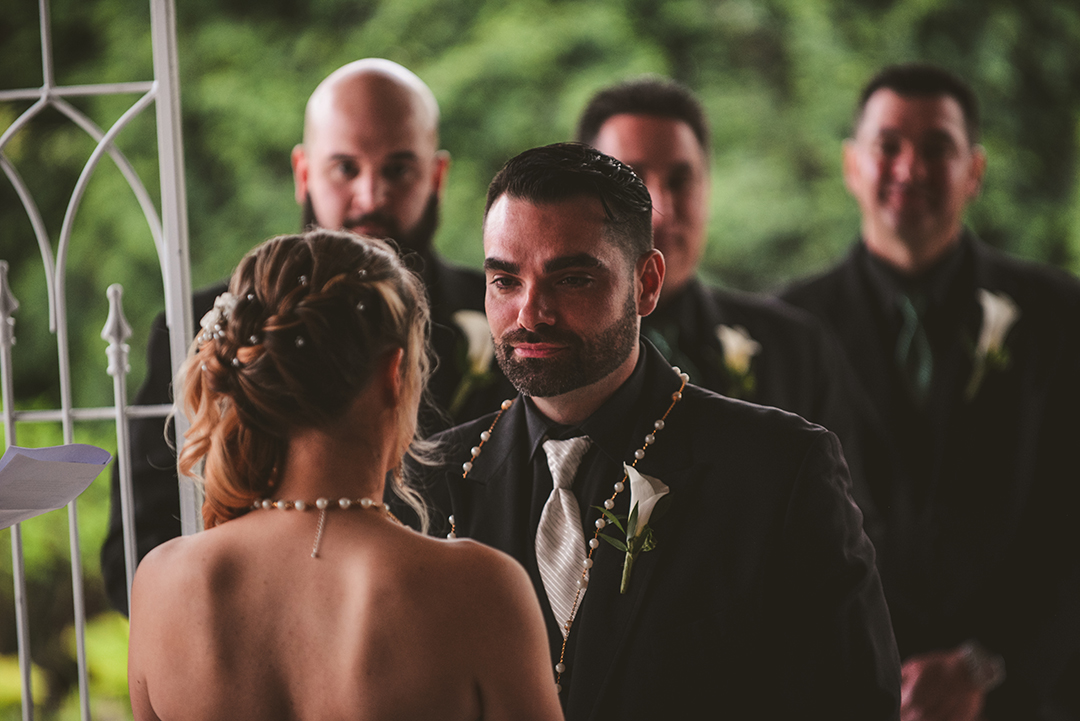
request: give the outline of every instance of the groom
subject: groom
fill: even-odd
[[[652,719],[696,715],[706,708],[736,718],[892,719],[897,714],[899,661],[870,545],[848,491],[848,476],[838,442],[831,433],[782,411],[734,401],[689,384],[639,335],[640,319],[655,308],[666,264],[651,242],[651,197],[638,177],[620,162],[583,145],[561,144],[528,150],[507,163],[489,187],[484,225],[486,308],[499,364],[521,393],[501,410],[438,435],[450,455],[446,466],[427,473],[438,522],[445,521],[452,536],[473,538],[513,554],[528,569],[546,614],[554,674],[568,719]],[[629,575],[624,575],[625,553],[599,536],[624,544],[627,536],[598,509],[607,506],[614,517],[629,516],[638,480],[666,494],[651,519],[635,519],[652,543],[631,542],[637,552]]]

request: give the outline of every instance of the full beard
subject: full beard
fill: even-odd
[[[433,192],[428,199],[421,217],[413,227],[403,231],[395,219],[379,211],[375,211],[353,218],[345,218],[344,229],[352,231],[356,228],[365,225],[378,225],[386,230],[386,238],[396,243],[402,256],[414,252],[424,256],[430,251],[433,238],[439,223],[439,199],[437,194]],[[302,226],[304,231],[322,227],[315,216],[310,194],[307,194],[302,209]]]
[[[522,394],[533,397],[554,397],[593,384],[615,371],[630,355],[638,339],[636,304],[632,295],[628,295],[622,316],[596,336],[585,338],[566,330],[542,326],[535,331],[516,329],[503,334],[495,346],[497,362],[506,377]],[[565,345],[568,349],[557,358],[521,358],[515,356],[513,343],[528,343],[551,342]]]

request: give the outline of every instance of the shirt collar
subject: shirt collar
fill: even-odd
[[[933,266],[915,278],[902,275],[886,262],[873,254],[861,243],[858,251],[860,263],[874,293],[885,310],[891,313],[900,307],[900,295],[921,294],[925,301],[925,307],[929,310],[948,305],[949,297],[961,270],[971,264],[972,256],[968,235],[965,230],[958,242]]]
[[[530,459],[534,457],[543,442],[549,438],[562,439],[583,435],[587,435],[602,452],[620,464],[625,456],[627,438],[632,431],[637,417],[646,375],[647,353],[644,345],[639,345],[639,358],[631,375],[600,408],[580,424],[573,426],[560,425],[549,419],[537,409],[531,398],[523,397],[529,440]]]
[[[697,330],[701,325],[698,299],[701,294],[701,282],[695,277],[689,280],[676,294],[665,302],[663,306],[659,306],[649,315],[642,318],[642,325],[649,328],[660,329],[666,326],[673,326],[678,329],[681,341],[693,341]]]

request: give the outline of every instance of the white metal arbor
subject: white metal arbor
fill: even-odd
[[[18,304],[8,285],[6,260],[0,258],[0,391],[6,444],[16,443],[16,422],[60,421],[65,444],[73,441],[73,424],[81,420],[116,419],[128,592],[136,563],[127,420],[133,416],[166,416],[172,406],[127,407],[126,383],[129,330],[120,304],[122,290],[117,284],[108,288],[110,313],[101,336],[109,342],[107,371],[114,379],[114,406],[103,408],[73,408],[65,289],[66,267],[74,220],[87,185],[106,153],[123,174],[140,206],[156,246],[162,274],[173,367],[180,365],[192,334],[186,204],[181,133],[174,0],[150,0],[154,80],[66,87],[55,85],[48,0],[39,0],[42,56],[42,87],[22,89],[0,89],[0,102],[35,100],[0,136],[0,167],[14,188],[28,216],[41,253],[49,304],[50,330],[57,335],[61,408],[52,410],[18,411],[14,407],[11,355]],[[15,135],[47,107],[55,108],[97,143],[71,194],[59,233],[55,260],[46,226],[34,198],[3,150]],[[156,108],[157,137],[161,192],[160,216],[136,171],[113,142],[120,131],[153,103]],[[68,505],[68,519],[81,718],[90,719],[85,637],[85,613],[76,504]],[[11,530],[23,720],[33,719],[25,572],[20,527],[16,525]],[[128,94],[137,97],[128,109],[108,130],[101,129],[65,97]],[[199,527],[195,486],[189,479],[180,479],[182,532],[194,533]],[[185,422],[181,415],[176,418],[178,443],[182,441]]]

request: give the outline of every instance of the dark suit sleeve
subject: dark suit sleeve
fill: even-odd
[[[792,692],[784,703],[791,717],[843,719],[891,719],[898,715],[900,662],[876,566],[873,546],[863,531],[861,513],[849,494],[849,483],[838,440],[832,433],[821,432],[805,455],[787,504],[779,553],[781,559],[773,593],[779,643],[788,640],[777,660],[778,689],[787,686]]]
[[[137,552],[139,560],[153,548],[165,541],[180,535],[179,498],[171,424],[167,441],[163,420],[159,418],[137,418],[130,421],[132,474],[136,528]],[[118,466],[113,464],[109,524],[101,554],[102,573],[110,603],[121,612],[127,614],[127,594]],[[168,331],[163,313],[156,318],[151,328],[147,352],[147,376],[134,401],[135,406],[172,403],[171,382],[172,376]]]
[[[852,495],[862,513],[863,527],[872,540],[880,537],[882,520],[869,487],[870,461],[885,455],[880,438],[875,434],[874,411],[856,379],[856,375],[836,338],[824,326],[820,326],[819,356],[823,370],[819,377],[818,408],[819,417],[807,419],[824,426],[835,433],[841,444],[844,459],[847,463]]]

